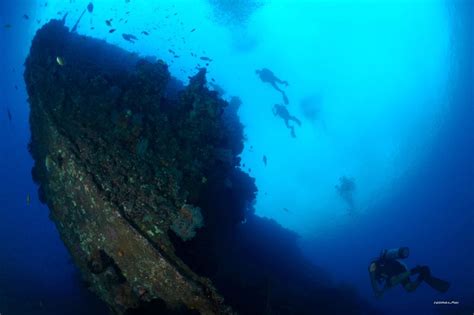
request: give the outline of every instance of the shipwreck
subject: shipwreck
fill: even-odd
[[[166,313],[199,314],[313,314],[316,308],[321,315],[347,312],[368,314],[369,307],[358,299],[350,290],[331,288],[328,280],[306,262],[297,247],[295,234],[282,228],[273,221],[256,217],[252,207],[257,189],[253,179],[239,168],[239,155],[243,148],[243,127],[237,116],[238,102],[229,104],[207,88],[205,69],[199,70],[186,86],[171,75],[164,61],[141,57],[102,41],[72,32],[61,21],[51,20],[37,32],[26,60],[24,76],[29,97],[31,138],[29,149],[34,159],[33,178],[38,185],[40,198],[48,207],[62,239],[86,283],[116,314]]]

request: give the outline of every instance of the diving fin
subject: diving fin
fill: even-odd
[[[432,276],[429,276],[424,279],[424,280],[429,286],[438,291],[443,293],[447,291],[449,289],[450,285],[450,283],[446,281]]]

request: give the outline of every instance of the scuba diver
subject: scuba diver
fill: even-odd
[[[335,186],[337,192],[342,199],[346,202],[349,207],[348,212],[350,214],[355,214],[354,194],[356,187],[354,179],[349,178],[345,176],[343,176],[339,178],[340,184]]]
[[[432,276],[428,266],[417,266],[410,270],[400,260],[408,257],[409,253],[409,247],[401,247],[389,250],[383,250],[379,258],[372,261],[369,266],[369,273],[372,287],[377,298],[381,298],[387,289],[394,287],[400,283],[407,292],[414,292],[423,281],[434,289],[440,292],[445,292],[449,289],[450,283]],[[419,276],[413,281],[409,277],[417,274]]]
[[[294,139],[296,137],[294,129],[294,126],[290,125],[289,122],[291,120],[295,122],[300,126],[301,126],[301,121],[295,117],[289,114],[289,113],[287,109],[284,105],[275,104],[272,110],[274,115],[280,117],[285,121],[285,125],[291,130],[291,134]]]
[[[281,93],[285,104],[287,105],[289,102],[287,97],[284,91],[278,87],[277,83],[282,84],[286,86],[288,86],[288,82],[280,79],[276,77],[272,71],[266,68],[262,68],[261,70],[256,70],[256,74],[259,75],[260,79],[264,82],[270,83],[275,89]]]

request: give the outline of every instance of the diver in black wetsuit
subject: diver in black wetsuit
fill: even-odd
[[[256,70],[256,74],[259,75],[260,79],[264,82],[269,83],[278,91],[282,94],[283,98],[285,104],[289,104],[288,99],[285,93],[282,89],[281,90],[277,84],[277,83],[282,84],[286,86],[288,86],[288,82],[280,79],[276,77],[272,71],[266,68],[262,68],[261,70]]]
[[[436,290],[440,292],[446,292],[450,286],[449,282],[433,277],[428,266],[417,266],[409,271],[406,265],[399,260],[408,257],[409,253],[408,246],[394,249],[381,251],[382,252],[379,258],[372,261],[369,267],[369,273],[372,287],[377,298],[381,298],[387,289],[392,288],[400,283],[407,292],[414,292],[423,281]],[[418,276],[415,281],[410,280],[410,276],[418,274]],[[378,285],[384,285],[381,287]]]
[[[285,125],[291,130],[291,133],[292,137],[296,137],[294,129],[294,126],[290,125],[289,122],[291,120],[298,124],[300,127],[301,125],[301,121],[294,116],[290,115],[286,107],[282,105],[278,104],[275,104],[272,110],[274,115],[280,117],[285,121]]]

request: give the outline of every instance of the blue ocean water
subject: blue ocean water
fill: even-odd
[[[94,2],[94,13],[85,15],[78,27],[78,33],[101,39],[130,51],[163,59],[173,75],[184,81],[197,72],[196,65],[207,66],[209,77],[224,90],[223,98],[238,96],[243,101],[238,115],[245,127],[246,142],[242,157],[242,168],[255,178],[259,191],[255,205],[257,215],[270,218],[300,235],[299,243],[305,255],[329,277],[335,287],[349,287],[383,314],[472,314],[474,310],[474,234],[471,229],[474,222],[474,94],[473,32],[474,6],[472,1],[402,0],[372,1],[251,1],[185,0],[179,1],[103,0]],[[27,149],[30,133],[28,122],[29,109],[23,76],[25,59],[35,32],[51,18],[61,18],[69,11],[67,26],[71,28],[89,1],[23,1],[2,1],[0,5],[0,65],[0,151],[0,314],[104,314],[108,310],[84,285],[48,215],[48,208],[39,202],[31,176],[32,160]],[[432,274],[452,283],[447,293],[439,293],[423,283],[415,292],[407,293],[400,286],[389,290],[382,299],[375,299],[369,280],[368,264],[382,249],[409,246],[411,254],[405,261],[408,266],[429,265]],[[261,81],[254,70],[268,68],[289,85],[279,84],[288,99],[287,110],[301,121],[301,126],[294,122],[294,137],[281,118],[272,113],[273,104],[284,104],[283,95],[269,84]],[[135,34],[139,39],[132,44],[121,37],[122,33]],[[340,190],[344,177],[353,184],[353,189]],[[108,18],[118,31],[109,34]],[[212,59],[198,61],[191,53]],[[455,302],[451,304],[434,304],[438,301]]]

